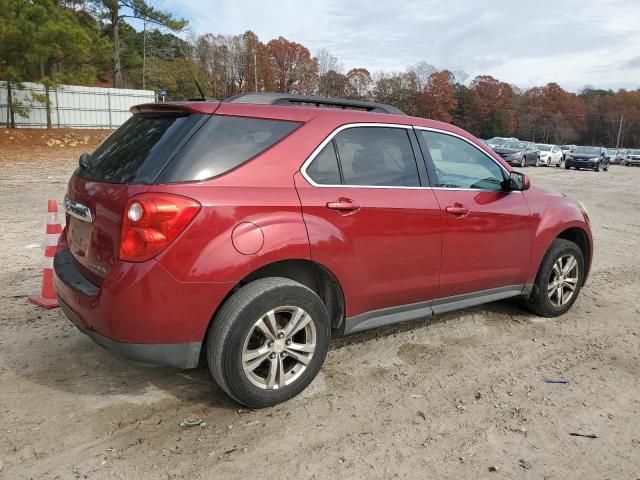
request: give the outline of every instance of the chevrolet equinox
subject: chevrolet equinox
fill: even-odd
[[[582,204],[563,195],[530,185],[529,180],[469,133],[446,123],[408,116],[388,105],[321,97],[258,93],[241,95],[224,101],[191,101],[133,106],[133,115],[91,154],[82,154],[65,196],[66,225],[54,258],[55,286],[62,310],[78,328],[111,352],[139,363],[191,368],[206,363],[218,385],[234,400],[249,407],[269,406],[292,398],[306,388],[321,369],[331,338],[511,297],[521,297],[525,306],[537,315],[553,318],[570,310],[589,272],[594,249],[588,215]]]

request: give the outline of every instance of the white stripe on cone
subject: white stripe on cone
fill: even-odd
[[[59,239],[60,235],[61,234],[58,233],[54,234],[46,234],[45,245],[46,246],[57,246]]]
[[[42,265],[44,269],[52,269],[53,267],[53,257],[49,257],[45,256],[46,257],[43,257]]]

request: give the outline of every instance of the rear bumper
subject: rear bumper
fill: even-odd
[[[66,316],[82,331],[88,335],[98,344],[120,356],[139,363],[189,368],[197,366],[201,348],[210,320],[219,305],[233,286],[229,283],[179,282],[154,260],[141,263],[116,262],[102,285],[97,286],[88,281],[77,268],[71,253],[67,248],[57,251],[54,261],[54,284],[59,302]]]
[[[62,310],[69,320],[81,331],[87,335],[97,344],[109,351],[116,356],[141,365],[168,366],[184,369],[194,368],[198,367],[202,342],[179,343],[173,344],[139,344],[119,342],[111,339],[96,332],[85,328],[82,322],[63,301],[59,301]]]

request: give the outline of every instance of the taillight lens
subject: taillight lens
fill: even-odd
[[[124,261],[135,262],[141,262],[151,259],[167,247],[187,226],[200,210],[201,206],[196,200],[171,194],[157,193],[146,193],[131,198],[126,204],[122,221],[119,252],[119,258]]]

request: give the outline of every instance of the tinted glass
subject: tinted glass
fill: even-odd
[[[177,156],[168,166],[159,179],[160,183],[201,180],[221,175],[249,160],[269,148],[282,139],[300,125],[296,122],[239,117],[223,116],[212,116],[197,132],[193,137],[181,150]]]
[[[507,142],[501,145],[501,147],[508,149],[514,149],[523,150],[527,148],[527,144],[520,142]]]
[[[334,139],[340,160],[345,185],[381,186],[420,186],[416,161],[406,129],[400,128],[378,127],[355,127],[346,129],[337,134]]]
[[[76,174],[86,179],[110,183],[152,183],[163,168],[179,144],[203,117],[199,115],[178,116],[172,115],[155,116],[143,115],[134,115],[108,137],[91,155],[91,164],[89,169],[78,168]]]
[[[436,170],[436,186],[448,188],[471,188],[497,190],[501,190],[501,183],[505,178],[502,168],[494,161],[478,149],[463,140],[453,136],[429,131],[418,131],[427,144],[431,158]]]
[[[310,164],[307,166],[306,173],[315,183],[326,185],[338,185],[342,183],[341,181],[337,158],[333,142],[329,142]]]
[[[572,151],[576,153],[586,154],[590,154],[599,155],[600,153],[600,149],[596,147],[580,146],[578,146]]]
[[[539,150],[544,151],[551,151],[552,149],[553,148],[549,145],[541,144],[537,144],[536,146]],[[555,151],[554,149],[553,151]]]

